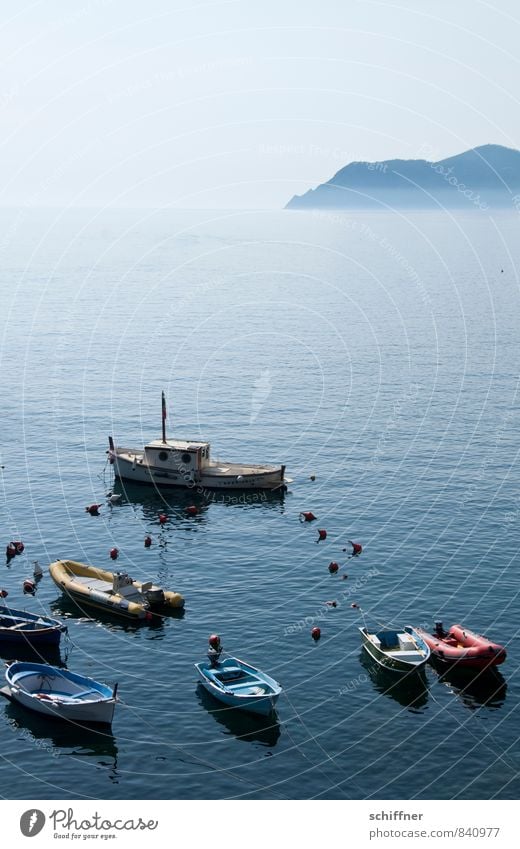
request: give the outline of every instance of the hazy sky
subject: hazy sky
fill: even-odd
[[[236,207],[282,207],[289,198],[326,179],[351,160],[408,157],[440,158],[489,141],[520,148],[519,79],[520,5],[512,0],[396,0],[211,0],[202,4],[194,0],[0,0],[0,37],[1,205]]]

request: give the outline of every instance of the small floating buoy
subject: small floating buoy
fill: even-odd
[[[168,517],[166,514],[160,513],[158,519],[159,517],[159,522],[161,525],[166,523],[168,521]]]
[[[352,547],[352,556],[356,556],[362,553],[362,545],[358,543],[348,540],[348,541]]]
[[[145,537],[144,542],[144,546],[148,548],[149,547],[152,545],[152,539],[149,535]]]
[[[337,601],[333,600],[331,601],[326,601],[325,604],[330,607],[336,608],[337,606]]]
[[[310,475],[309,479],[314,482],[316,478],[316,476],[314,475]]]
[[[355,609],[359,609],[359,605],[356,603],[354,602],[351,604],[351,608]]]
[[[153,619],[153,614],[149,611],[148,610],[145,614],[145,620],[150,621]]]
[[[14,541],[9,544],[15,547],[15,553],[18,555],[22,553],[23,553],[25,547],[22,541]]]
[[[345,573],[341,576],[342,580],[347,580],[348,578],[348,574]]]
[[[318,538],[317,542],[325,540],[327,537],[327,531],[324,529],[319,529],[318,532]]]
[[[8,591],[4,589],[1,589],[0,592],[0,597],[2,598],[6,598],[8,595]]]
[[[117,547],[113,547],[110,551],[109,553],[112,560],[116,560],[117,559],[119,554],[119,549],[118,551]]]
[[[191,505],[186,507],[186,513],[191,516],[193,516],[197,515],[199,511],[198,510],[197,506],[193,505]]]
[[[111,491],[110,490],[107,494],[107,498],[111,504],[115,504],[119,503],[122,499],[122,494],[116,494]]]
[[[317,519],[317,517],[310,511],[304,511],[300,512],[299,517],[301,522],[307,522],[312,521]]]
[[[38,561],[39,560],[35,560],[33,564],[33,574],[36,579],[41,579],[43,576],[43,571]]]
[[[24,593],[34,594],[36,589],[35,584],[31,579],[25,579],[23,582],[23,589]]]
[[[337,573],[339,569],[339,565],[337,562],[333,561],[329,563],[328,569],[331,574]]]
[[[16,548],[13,542],[10,542],[6,547],[6,556],[8,560],[12,559],[17,553]]]
[[[321,635],[321,629],[316,626],[312,628],[311,632],[311,636],[314,641],[318,641],[320,639]]]
[[[85,506],[85,511],[89,513],[91,516],[95,516],[99,515],[99,509],[101,505],[97,504],[93,504],[86,507]]]

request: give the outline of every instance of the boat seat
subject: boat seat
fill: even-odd
[[[217,673],[215,677],[219,680],[223,682],[233,680],[239,678],[244,674],[243,670],[239,667],[229,667]]]
[[[93,695],[100,696],[100,694],[90,688],[88,688],[78,693],[70,694],[72,699],[79,699],[84,697],[88,695]]]
[[[424,659],[424,654],[422,654],[416,650],[412,651],[399,650],[391,652],[393,656],[402,660],[415,661]]]
[[[257,696],[266,694],[266,690],[262,687],[258,686],[251,686],[245,687],[240,689],[240,695],[253,695]]]

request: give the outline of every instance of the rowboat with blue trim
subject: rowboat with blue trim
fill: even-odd
[[[19,645],[39,646],[44,645],[56,645],[60,643],[61,634],[67,631],[67,627],[58,620],[40,614],[36,614],[11,608],[0,606],[0,643],[13,643]]]
[[[222,649],[220,645],[220,638],[213,634],[210,638],[210,648],[208,652],[208,660],[195,664],[202,686],[213,696],[230,707],[243,709],[258,714],[268,716],[274,711],[276,703],[282,691],[281,685],[266,673],[235,657],[230,656],[220,661]]]
[[[430,648],[417,630],[410,626],[405,626],[402,631],[394,630],[381,630],[371,634],[366,627],[360,627],[359,630],[362,636],[363,648],[377,664],[393,672],[406,673],[423,668],[430,657]]]
[[[82,723],[94,723],[111,724],[116,703],[117,685],[112,687],[76,673],[60,668],[45,664],[21,662],[14,662],[6,669],[6,679],[10,697],[28,709],[54,718]]]

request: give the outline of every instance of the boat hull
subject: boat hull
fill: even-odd
[[[227,491],[232,490],[264,490],[273,491],[285,486],[288,481],[284,477],[284,467],[278,467],[249,474],[238,471],[234,474],[203,471],[196,477],[185,475],[180,471],[172,470],[166,470],[152,466],[114,454],[114,472],[117,479],[130,481],[136,483],[152,485],[159,488],[180,488],[189,489],[199,494],[207,490]]]
[[[282,690],[281,686],[268,675],[236,658],[230,657],[213,667],[206,662],[195,664],[202,685],[208,693],[221,702],[231,708],[236,708],[259,715],[268,716],[273,713]],[[215,680],[215,676],[233,670],[241,671],[242,677],[238,679],[238,683],[222,682]],[[255,695],[254,690],[263,690]]]
[[[56,719],[80,723],[111,725],[116,703],[116,693],[111,688],[92,679],[64,669],[45,664],[20,662],[15,662],[6,669],[6,680],[10,698],[24,707],[36,713]]]
[[[459,625],[454,625],[446,635],[453,635],[453,639],[447,640],[418,628],[417,630],[428,645],[431,652],[431,660],[441,667],[454,667],[477,671],[482,671],[493,668],[503,663],[507,657],[506,649],[499,644],[494,643],[482,636],[463,628]]]
[[[414,673],[423,670],[430,656],[430,650],[425,642],[415,629],[406,626],[403,632],[412,635],[415,641],[424,653],[420,660],[410,660],[403,656],[406,652],[397,652],[385,651],[377,646],[370,638],[374,636],[369,634],[366,628],[359,628],[362,638],[362,644],[365,651],[376,664],[384,669],[395,673],[404,674]]]
[[[0,606],[0,644],[35,647],[42,646],[55,646],[59,644],[62,635],[68,629],[62,623],[49,617],[35,615],[27,612]],[[16,623],[18,624],[15,630],[12,625]],[[10,627],[8,623],[10,619],[13,621]]]
[[[165,610],[169,608],[182,609],[184,605],[184,598],[178,593],[167,591],[162,592],[163,602],[156,605],[150,605],[127,599],[118,594],[111,594],[110,590],[113,580],[113,573],[84,564],[67,560],[53,562],[48,569],[55,584],[73,601],[81,608],[85,605],[132,620],[153,621],[155,607]],[[133,585],[139,590],[143,586],[142,582],[134,581]]]

